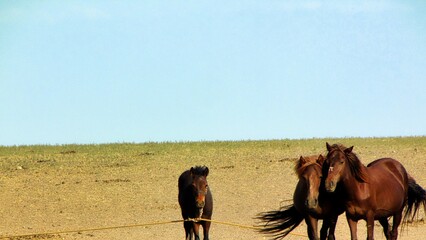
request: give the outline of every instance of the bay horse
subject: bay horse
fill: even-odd
[[[348,148],[339,144],[330,145],[326,143],[328,153],[326,158],[326,162],[329,166],[328,175],[325,181],[326,190],[330,192],[335,191],[337,185],[341,185],[345,207],[346,215],[350,230],[352,240],[357,239],[357,222],[361,219],[366,220],[367,224],[367,239],[373,239],[374,225],[374,221],[378,219],[383,228],[386,239],[397,239],[398,235],[398,227],[402,221],[404,208],[406,209],[404,220],[411,217],[414,218],[418,211],[421,203],[426,209],[426,192],[422,187],[417,184],[413,178],[409,176],[406,170],[400,162],[391,158],[381,158],[370,163],[367,167],[363,165],[355,153],[353,153],[353,146]],[[389,228],[388,217],[393,217],[392,230]]]
[[[273,234],[276,239],[284,238],[304,220],[307,225],[307,232],[310,240],[319,240],[317,231],[318,225],[318,219],[323,219],[323,224],[320,233],[320,239],[323,240],[327,239],[331,240],[335,239],[334,233],[337,220],[339,215],[344,212],[344,207],[341,201],[336,194],[326,192],[324,184],[323,173],[324,169],[328,169],[327,167],[323,168],[324,157],[320,155],[305,157],[301,156],[295,167],[299,180],[296,186],[293,196],[293,204],[285,206],[276,211],[272,211],[261,213],[257,218],[262,221],[266,222],[260,232],[267,234]]]
[[[213,200],[210,188],[208,185],[207,178],[209,171],[208,167],[204,166],[197,166],[183,172],[178,179],[178,200],[181,210],[182,216],[184,220],[201,218],[206,219],[211,219],[213,208]],[[211,223],[210,221],[184,221],[185,237],[186,240],[192,240],[194,235],[196,240],[200,239],[199,233],[200,225],[203,227],[203,236],[204,240],[209,240],[209,231]]]

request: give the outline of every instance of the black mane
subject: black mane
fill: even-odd
[[[204,166],[194,166],[196,167],[192,167],[191,170],[190,170],[193,175],[199,175],[201,176],[206,174],[207,175],[209,170],[208,167]]]

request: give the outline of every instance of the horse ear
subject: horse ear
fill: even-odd
[[[303,166],[306,162],[305,158],[302,156],[301,155],[295,166],[295,169],[297,173],[297,170]]]
[[[299,165],[301,166],[307,162],[305,158],[302,156],[300,156],[299,161]]]
[[[194,168],[192,166],[190,170],[190,175],[193,176],[194,174]]]
[[[351,153],[353,149],[354,146],[352,146],[350,147],[345,149],[344,152],[347,154]]]
[[[317,162],[318,164],[323,165],[323,164],[325,160],[325,158],[320,154],[318,157]]]
[[[331,147],[327,141],[326,143],[326,147],[328,151],[331,151]]]
[[[209,171],[208,167],[205,167],[203,173],[204,176],[207,177],[209,173]]]

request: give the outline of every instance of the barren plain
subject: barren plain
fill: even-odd
[[[405,138],[365,138],[288,140],[217,142],[162,143],[40,146],[22,146],[0,147],[0,236],[4,239],[74,239],[84,240],[125,239],[184,239],[183,223],[166,223],[181,219],[177,196],[177,179],[184,170],[196,165],[206,165],[211,170],[208,179],[214,198],[214,220],[252,226],[258,224],[255,218],[258,213],[277,209],[281,206],[290,204],[297,178],[294,172],[294,164],[300,155],[326,154],[325,143],[341,143],[347,146],[355,145],[354,150],[365,165],[378,158],[391,157],[400,161],[421,186],[426,187],[426,136]],[[212,240],[237,239],[270,239],[267,235],[262,235],[251,229],[213,223],[210,234]],[[407,225],[400,233],[400,240],[423,239],[426,233],[425,214],[421,211],[416,221]],[[336,232],[337,239],[350,239],[349,230],[344,215],[340,215]],[[306,227],[303,222],[287,239],[306,239]],[[137,227],[114,228],[95,231],[84,231],[88,229],[145,224],[162,223]],[[363,240],[366,236],[365,222],[361,220],[358,224],[358,237]],[[375,239],[385,239],[380,224],[375,225]],[[30,236],[22,236],[28,234],[39,234]]]

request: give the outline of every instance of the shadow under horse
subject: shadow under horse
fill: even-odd
[[[293,204],[282,207],[280,210],[261,213],[257,218],[266,223],[259,232],[273,235],[277,239],[284,238],[304,220],[307,225],[307,231],[309,239],[314,240],[318,240],[318,219],[323,219],[323,224],[320,233],[320,239],[323,240],[327,239],[331,240],[335,239],[334,233],[338,217],[344,210],[343,201],[333,193],[329,193],[325,190],[324,179],[324,171],[328,169],[328,166],[324,166],[324,159],[322,155],[305,157],[301,156],[295,167],[299,180],[296,186],[293,197]]]
[[[200,239],[199,233],[200,225],[203,227],[203,236],[204,240],[209,240],[209,231],[211,223],[210,221],[196,220],[200,218],[207,219],[211,219],[213,208],[213,198],[207,181],[207,177],[209,173],[208,167],[204,166],[196,166],[182,173],[179,178],[178,183],[179,194],[178,195],[178,199],[182,214],[183,219],[188,221],[184,221],[185,237],[186,240],[192,240],[194,235],[196,240]]]
[[[327,191],[332,192],[339,186],[343,187],[342,196],[345,200],[345,208],[347,220],[350,228],[352,240],[357,239],[357,222],[362,219],[367,221],[367,239],[370,240],[374,238],[374,221],[378,219],[383,228],[386,239],[396,240],[398,236],[398,229],[403,217],[403,212],[405,208],[404,220],[413,219],[419,209],[420,205],[426,206],[426,191],[420,186],[415,181],[407,172],[401,163],[391,158],[383,158],[376,160],[365,166],[361,162],[355,153],[353,153],[353,146],[348,148],[339,144],[329,145],[327,142],[326,146],[328,151],[326,162],[329,166],[328,173],[325,183]],[[388,221],[389,216],[394,218],[391,230]]]

